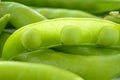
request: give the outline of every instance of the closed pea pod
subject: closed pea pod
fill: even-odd
[[[1,40],[3,40],[2,37],[1,36],[3,32],[3,31],[7,24],[9,20],[10,14],[8,14],[4,15],[4,16],[0,18],[0,56],[1,56],[3,47],[2,41]],[[3,42],[4,42],[5,41],[3,41]]]
[[[63,19],[57,19],[49,20],[32,24],[26,26],[16,31],[7,41],[4,47],[2,56],[4,60],[5,59],[9,59],[17,55],[25,52],[37,50],[43,48],[50,48],[61,45],[88,45],[105,46],[107,47],[112,46],[119,46],[120,40],[119,42],[119,37],[120,25],[109,21],[97,19],[85,18],[67,18]],[[102,44],[104,43],[100,41],[100,39],[104,38],[105,36],[104,37],[100,37],[99,34],[104,32],[106,35],[106,36],[110,35],[111,29],[115,30],[113,31],[114,35],[105,39],[103,42],[107,44]],[[105,29],[106,31],[106,27],[110,27],[109,31],[107,33],[103,31]],[[109,41],[109,40],[111,37],[116,39],[114,39]],[[69,33],[71,33],[71,36],[69,36]],[[98,45],[98,41],[99,39],[99,44]],[[10,46],[14,44],[14,46]],[[76,32],[77,29],[77,34]],[[77,35],[76,37],[74,36]],[[30,39],[31,37],[31,41]],[[117,42],[116,40],[117,38]]]
[[[2,52],[4,44],[8,38],[8,37],[15,31],[11,29],[7,30],[9,29],[4,29],[1,34],[0,37],[0,54],[3,54],[2,53]],[[0,56],[1,56],[2,55],[0,55]]]
[[[55,18],[59,18],[68,17],[72,17],[83,18],[81,17],[90,18],[97,18],[97,16],[91,14],[80,10],[64,9],[60,8],[34,8],[35,10],[46,17],[50,19]]]
[[[36,22],[43,20],[47,19],[46,18],[34,10],[22,4],[13,2],[1,2],[0,4],[1,8],[0,12],[1,10],[0,16],[8,13],[11,15],[10,19],[10,23],[17,28],[19,28],[25,25]]]
[[[8,14],[4,15],[4,16],[0,18],[0,35],[6,26],[9,20],[10,14]]]
[[[11,34],[3,33],[0,35],[0,55],[1,57],[3,47],[6,40],[10,35]]]
[[[113,54],[106,55],[106,51],[105,53],[103,50],[103,52],[105,55],[98,56],[98,55],[87,56],[79,55],[70,54],[61,52],[53,51],[55,50],[46,49],[42,49],[40,50],[34,51],[21,54],[13,58],[13,60],[20,61],[30,62],[35,63],[40,63],[47,64],[61,68],[68,70],[79,75],[85,79],[86,80],[112,80],[114,78],[118,77],[120,72],[120,56],[119,52],[120,52],[119,50]],[[89,51],[91,51],[90,49]]]
[[[83,10],[91,13],[98,14],[103,13],[109,11],[120,9],[120,4],[119,6],[120,2],[119,0],[69,0],[69,3],[68,0],[28,0],[30,1],[22,0],[3,0],[6,1],[13,1],[22,3],[28,5],[33,6],[44,7],[48,7],[63,8],[74,9]]]
[[[60,79],[65,80],[83,80],[82,78],[77,75],[74,74],[74,73],[66,71],[62,69],[57,68],[49,65],[41,64],[27,63],[21,62],[5,61],[0,61],[0,71],[1,71],[0,75],[0,79],[3,80],[11,80],[9,79],[14,80],[20,80],[18,79],[23,80],[62,80]],[[8,72],[9,70],[9,74]]]

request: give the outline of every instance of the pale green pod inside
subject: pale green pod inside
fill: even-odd
[[[100,32],[98,36],[98,40],[97,40],[96,44],[106,46],[115,45],[119,40],[119,32],[116,28],[112,27],[104,27]]]
[[[41,41],[42,43],[40,34],[37,30],[31,29],[29,29],[23,33],[21,37],[21,42],[24,47],[28,50],[34,50],[38,49],[41,45]]]
[[[68,45],[74,45],[87,44],[91,42],[92,42],[92,33],[87,29],[83,27],[71,25],[68,25],[64,27],[61,32],[61,42],[62,40],[63,44]]]

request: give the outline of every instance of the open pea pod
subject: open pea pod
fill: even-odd
[[[111,80],[118,77],[120,73],[120,54],[109,55],[93,55],[89,56],[77,55],[65,53],[56,51],[49,49],[42,49],[40,50],[29,52],[22,54],[19,55],[13,58],[13,60],[26,62],[39,63],[47,64],[61,68],[65,69],[66,70],[70,71],[79,75],[85,79],[86,80]],[[104,54],[105,54],[107,53],[103,51]],[[120,52],[119,50],[118,54]]]
[[[5,61],[0,61],[0,72],[1,70],[0,75],[0,80],[83,80],[82,78],[75,74],[71,72],[61,69],[48,65],[42,64],[27,63],[21,62]]]
[[[78,74],[87,80],[109,80],[118,76],[120,72],[120,57],[119,50],[114,50],[114,48],[119,48],[120,42],[120,25],[116,23],[110,21],[97,19],[89,18],[63,18],[59,19],[56,19],[43,21],[25,26],[15,31],[7,40],[3,49],[2,58],[4,60],[13,60],[11,59],[17,60],[35,62],[39,62],[52,65],[66,69]],[[100,52],[104,55],[94,55],[88,56],[76,55],[73,53],[71,54],[60,52],[46,50],[49,48],[51,48],[59,46],[64,46],[62,45],[69,46],[92,45],[96,47],[103,48],[111,48],[113,52],[105,56],[106,52],[102,51]],[[40,51],[43,50],[42,52]]]
[[[61,45],[69,45],[67,46],[76,45],[93,45],[100,46],[104,47],[104,46],[108,47],[112,46],[119,47],[120,43],[120,25],[116,23],[110,21],[97,19],[87,18],[61,18],[63,19],[58,19],[48,20],[32,24],[25,26],[22,28],[14,32],[6,42],[5,45],[3,49],[2,58],[7,60],[19,54],[21,54],[25,52],[38,50],[42,48],[50,48],[55,47]]]

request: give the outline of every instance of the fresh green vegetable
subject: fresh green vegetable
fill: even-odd
[[[80,10],[64,9],[60,8],[34,8],[35,10],[46,17],[50,19],[57,18],[70,17],[83,18],[81,17],[88,18],[97,18],[97,16],[91,14]]]
[[[1,56],[3,48],[4,45],[9,36],[13,33],[14,30],[11,29],[7,30],[9,29],[5,29],[1,32],[3,33],[0,35],[0,56]]]
[[[8,14],[4,15],[4,16],[0,18],[0,35],[6,26],[9,20],[10,14]]]
[[[0,72],[1,70],[0,75],[0,80],[11,80],[9,79],[14,80],[83,80],[83,79],[73,73],[67,71],[51,66],[43,64],[37,64],[25,63],[21,62],[5,61],[0,61]]]
[[[10,16],[10,14],[6,14],[0,18],[0,58],[1,56],[3,47],[4,41],[5,43],[5,38],[8,37],[5,33],[4,35],[5,35],[3,38],[3,33],[5,32],[3,32],[9,20]]]
[[[17,28],[19,28],[28,24],[41,21],[42,20],[43,20],[47,19],[36,11],[32,9],[31,8],[19,3],[11,2],[1,2],[0,5],[1,6],[0,15],[3,15],[9,13],[11,15],[10,19],[10,23]]]
[[[106,47],[95,45],[84,45],[72,46],[62,45],[60,46],[50,48],[52,49],[60,52],[64,52],[70,54],[82,55],[86,56],[97,55],[97,56],[106,55],[119,54],[120,50],[119,49],[120,47]]]
[[[20,55],[13,58],[13,60],[29,62],[37,63],[41,63],[55,66],[61,68],[68,70],[79,75],[85,79],[86,80],[112,80],[114,78],[118,77],[120,72],[120,54],[108,55],[101,55],[103,56],[97,55],[85,56],[79,55],[69,54],[61,52],[54,51],[49,49],[43,49],[35,51],[24,53],[25,54],[20,54]]]
[[[119,12],[112,12],[103,19],[107,20],[99,19],[94,19],[99,17],[93,14],[101,15],[107,12],[120,9],[120,1],[112,0],[68,0],[12,0],[3,0],[0,4],[0,19],[0,80],[19,80],[17,79],[24,80],[83,80],[82,77],[86,80],[118,80],[120,75],[120,36],[120,28],[119,19]],[[14,28],[10,26],[14,26],[17,30],[15,32],[10,30]],[[64,18],[66,17],[75,17],[73,18]],[[46,17],[52,20],[49,20],[44,17]],[[13,62],[15,61],[22,61],[20,62]],[[21,3],[15,3],[19,1]],[[52,19],[56,17],[58,19]],[[7,59],[9,61],[3,61]],[[3,2],[5,1],[9,1],[9,2]],[[15,2],[10,2],[10,1],[14,1]],[[7,23],[9,19],[9,23]]]
[[[61,45],[93,45],[105,47],[112,47],[117,46],[119,47],[120,42],[119,35],[120,29],[120,25],[116,23],[110,21],[97,19],[89,18],[65,18],[61,19],[56,19],[44,21],[28,25],[18,30],[10,36],[10,37],[5,44],[2,55],[3,59],[9,59],[19,54],[30,51],[34,51],[43,48],[50,48]]]
[[[91,13],[98,14],[114,10],[120,9],[120,4],[119,6],[120,2],[119,0],[68,0],[70,1],[66,0],[26,0],[28,1],[24,0],[2,0],[5,1],[13,1],[21,3],[32,6],[45,7],[49,7],[62,8],[77,9],[86,11]]]

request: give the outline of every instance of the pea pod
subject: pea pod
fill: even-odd
[[[5,38],[4,36],[4,39],[2,39],[3,37],[1,35],[3,35],[3,31],[7,24],[9,20],[10,14],[8,14],[4,15],[1,19],[0,17],[0,56],[1,57],[3,46],[4,40]]]
[[[20,55],[13,58],[13,60],[29,62],[36,63],[40,63],[47,64],[61,68],[68,70],[79,75],[85,79],[86,80],[112,80],[114,78],[118,77],[120,72],[120,54],[109,55],[105,55],[99,56],[101,55],[97,56],[99,55],[86,56],[70,54],[61,52],[54,51],[49,49],[42,49],[40,50],[35,51],[24,53],[25,54],[20,54]]]
[[[51,49],[58,51],[63,52],[70,54],[82,55],[86,56],[97,55],[97,56],[106,55],[119,54],[120,50],[119,51],[119,47],[105,47],[93,45],[85,45],[71,46],[62,45],[60,46],[52,47]]]
[[[20,80],[18,79],[23,80],[83,80],[83,79],[76,75],[72,73],[58,68],[51,66],[43,64],[39,64],[25,63],[21,62],[5,61],[0,61],[0,71],[1,71],[0,75],[0,79],[3,80],[11,80],[9,79],[14,80]],[[9,74],[8,72],[9,70]]]
[[[109,11],[120,9],[120,4],[119,6],[120,2],[119,0],[69,0],[69,3],[68,0],[28,0],[30,1],[22,0],[3,0],[6,1],[13,1],[22,3],[28,5],[32,6],[45,7],[49,7],[62,8],[77,9],[86,11],[91,13],[98,14],[103,13]]]
[[[0,17],[0,34],[1,34],[3,30],[6,26],[8,21],[9,21],[10,14],[8,14],[4,15],[1,19]]]
[[[105,47],[116,46],[114,47],[119,47],[120,43],[120,39],[119,35],[120,29],[120,25],[116,23],[110,21],[97,19],[89,18],[65,18],[61,19],[56,19],[43,21],[25,26],[22,28],[14,32],[9,38],[6,42],[4,47],[3,49],[2,58],[5,59],[10,59],[15,56],[19,54],[21,54],[25,52],[38,50],[42,48],[50,48],[61,45],[69,45],[67,46],[74,45],[93,45]],[[69,36],[70,35],[72,36]]]
[[[43,20],[47,19],[46,18],[34,10],[22,4],[13,2],[1,2],[0,5],[1,6],[0,15],[3,15],[9,13],[11,15],[10,19],[10,23],[17,28],[19,28],[25,25],[36,22]]]
[[[90,18],[97,18],[97,16],[91,14],[80,10],[64,9],[60,8],[34,8],[35,10],[46,17],[50,19],[54,18],[58,18],[69,17],[75,17],[80,18],[78,17],[83,18],[81,17]]]
[[[0,36],[0,54],[3,54],[2,53],[3,47],[5,43],[8,38],[13,32],[15,30],[10,29],[12,30],[4,29],[1,35]],[[0,56],[1,56],[2,55],[0,55]]]

